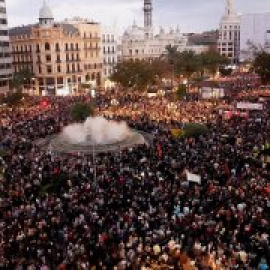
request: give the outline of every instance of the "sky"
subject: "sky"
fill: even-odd
[[[101,23],[107,26],[115,26],[120,34],[124,29],[135,21],[139,25],[143,25],[143,14],[142,10],[143,4],[143,0],[46,0],[51,7],[55,18],[58,21],[76,16],[90,19]],[[153,0],[153,20],[156,27],[161,25],[166,28],[179,26],[182,32],[201,32],[207,30],[217,29],[221,18],[225,11],[225,6],[226,0]],[[44,0],[6,0],[9,23],[10,27],[37,22],[39,10],[42,5]],[[237,11],[242,14],[251,13],[258,13],[268,11],[270,12],[270,0],[235,0]]]

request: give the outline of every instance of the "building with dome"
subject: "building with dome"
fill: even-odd
[[[3,0],[1,1],[0,2],[0,93],[4,93],[8,91],[9,89],[9,82],[11,78],[12,74],[12,70],[11,65],[12,60],[10,54],[10,47],[7,21],[6,8],[5,1]]]
[[[33,77],[30,81],[26,82],[28,88],[33,90],[38,94],[53,94],[62,91],[68,91],[70,94],[76,92],[81,84],[88,82],[95,82],[95,84],[100,85],[102,80],[102,52],[101,27],[99,23],[79,18],[75,18],[71,20],[66,20],[62,22],[56,22],[51,9],[45,1],[39,13],[39,21],[37,24],[18,27],[10,29],[11,45],[14,71],[19,72],[28,69],[33,73]]]
[[[179,27],[165,31],[164,28],[160,27],[159,31],[156,32],[153,25],[152,14],[153,9],[152,0],[144,0],[144,5],[143,9],[144,15],[144,27],[139,26],[135,21],[132,26],[128,27],[124,33],[122,39],[122,56],[124,60],[134,59],[144,59],[148,60],[160,57],[164,53],[166,52],[166,47],[169,45],[173,46],[177,46],[179,51],[190,50],[200,53],[209,49],[209,46],[191,44],[187,36],[181,33]]]
[[[240,50],[240,28],[241,18],[237,13],[234,6],[234,0],[227,0],[226,9],[225,13],[221,20],[220,24],[219,35],[218,45],[220,54],[230,59],[230,60],[232,64],[236,64],[239,62]]]

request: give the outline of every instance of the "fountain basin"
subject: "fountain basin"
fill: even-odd
[[[76,154],[81,153],[87,155],[92,155],[94,150],[95,154],[96,153],[117,152],[125,149],[134,147],[140,145],[148,145],[148,142],[142,134],[134,130],[130,130],[129,134],[123,139],[115,142],[99,144],[89,140],[90,141],[77,142],[77,143],[69,141],[68,139],[62,136],[62,134],[56,135],[51,137],[49,141],[48,147],[53,151],[57,153],[64,154]]]

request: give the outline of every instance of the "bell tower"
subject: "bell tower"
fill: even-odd
[[[152,12],[153,8],[152,4],[152,0],[144,0],[144,9],[143,7],[144,15],[144,27],[149,29],[150,28],[153,26],[152,19]]]
[[[228,16],[232,16],[236,15],[236,13],[234,5],[234,0],[227,0],[226,11],[226,15]]]

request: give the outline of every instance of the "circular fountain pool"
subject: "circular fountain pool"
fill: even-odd
[[[148,144],[144,136],[140,133],[128,127],[125,122],[117,122],[106,119],[102,117],[93,117],[87,119],[83,124],[73,124],[64,128],[62,132],[58,135],[53,136],[50,140],[48,146],[54,151],[58,153],[63,153],[74,154],[78,153],[89,154],[97,153],[118,151],[126,148],[130,148],[139,145]]]

